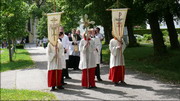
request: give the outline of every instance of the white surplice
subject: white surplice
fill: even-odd
[[[61,40],[63,41],[61,41],[64,48],[65,49],[67,50],[65,54],[65,59],[68,60],[69,58],[69,44],[70,44],[68,36],[64,34],[63,38]]]
[[[63,70],[61,69],[65,68],[66,65],[65,60],[64,53],[64,49],[61,42],[59,40],[58,42],[57,47],[57,51],[56,53],[56,49],[52,44],[48,43],[47,48],[47,52],[48,66],[48,70]]]
[[[100,40],[97,36],[91,39],[95,42],[95,48],[96,48],[94,52],[95,54],[96,64],[100,64],[100,57],[102,45]]]
[[[80,58],[79,69],[83,69],[92,68],[96,67],[96,61],[94,52],[96,48],[95,46],[95,42],[93,40],[89,40],[89,44],[91,44],[87,46],[89,47],[85,47],[85,46],[87,42],[87,40],[82,39],[80,42],[79,46],[80,54]]]
[[[110,58],[110,68],[114,67],[115,66],[124,66],[125,64],[124,56],[123,53],[126,47],[126,45],[123,39],[122,43],[123,41],[122,48],[122,52],[120,52],[120,49],[118,47],[118,41],[113,38],[113,39],[110,40],[109,48],[111,53]],[[121,58],[122,55],[122,60]]]

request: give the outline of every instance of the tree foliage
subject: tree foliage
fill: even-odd
[[[25,0],[2,0],[1,3],[1,9],[0,13],[1,17],[1,28],[0,26],[1,35],[0,37],[8,42],[9,47],[10,61],[12,61],[11,50],[10,52],[12,41],[16,39],[27,35],[28,34],[26,30],[26,28],[27,20],[29,16],[29,11],[28,13],[29,9],[27,8],[29,8],[28,4],[23,1]]]

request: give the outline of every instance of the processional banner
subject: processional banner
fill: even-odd
[[[59,29],[61,17],[62,12],[57,12],[53,13],[48,13],[47,15],[48,23],[47,21],[48,29],[48,39],[49,41],[52,45],[56,45],[57,43],[58,37],[59,39]]]
[[[112,35],[119,40],[123,37],[124,27],[125,22],[128,9],[129,8],[125,8],[121,9],[111,9],[112,13]]]

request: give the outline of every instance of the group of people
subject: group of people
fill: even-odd
[[[102,41],[104,37],[100,32],[100,28],[90,29],[85,33],[81,36],[80,31],[73,28],[71,34],[65,34],[64,29],[61,25],[61,27],[59,27],[59,39],[56,46],[53,45],[49,42],[47,46],[48,66],[48,87],[52,87],[51,91],[52,91],[56,90],[55,86],[59,89],[64,89],[63,85],[68,84],[64,82],[64,79],[72,79],[69,75],[68,71],[68,67],[73,67],[75,71],[76,70],[82,70],[82,73],[81,86],[85,88],[97,88],[95,84],[95,77],[96,75],[98,81],[104,81],[101,79],[100,72],[101,54],[102,44],[101,40]],[[110,63],[109,80],[111,80],[116,85],[118,85],[121,80],[121,83],[125,83],[124,80],[125,69],[124,66],[124,61],[123,52],[126,46],[126,45],[123,40],[118,40],[115,38],[110,40],[109,48],[111,52]]]

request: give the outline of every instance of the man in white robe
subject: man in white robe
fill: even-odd
[[[96,88],[95,81],[95,73],[96,63],[94,51],[95,49],[95,45],[94,41],[89,38],[89,35],[87,39],[85,34],[82,36],[84,37],[80,42],[79,48],[80,50],[80,58],[79,69],[83,70],[82,71],[82,87],[89,88]]]
[[[58,41],[57,45],[55,46],[53,45],[49,42],[47,46],[47,51],[48,67],[48,87],[52,87],[51,91],[57,90],[55,88],[55,86],[59,89],[65,89],[62,86],[61,80],[62,76],[62,69],[65,68],[64,50],[64,49],[61,42]]]
[[[95,53],[96,65],[97,65],[96,68],[95,74],[97,78],[98,81],[102,81],[101,77],[100,76],[100,57],[102,45],[100,40],[96,35],[96,33],[94,29],[91,29],[91,39],[95,42],[95,46],[96,48],[94,52]]]
[[[66,67],[67,68],[63,69],[63,73],[62,82],[63,84],[67,84],[68,83],[64,83],[64,77],[67,79],[71,79],[71,77],[70,77],[68,72],[68,68],[69,62],[68,64],[69,60],[69,39],[67,35],[65,35],[64,28],[62,26],[58,29],[60,30],[59,37],[60,41],[61,41],[64,48],[64,51],[66,63]]]
[[[115,86],[118,85],[119,81],[121,81],[121,83],[124,83],[125,67],[125,63],[123,53],[126,47],[126,45],[124,41],[122,40],[123,41],[119,41],[115,38],[114,38],[110,40],[109,48],[111,53],[110,58],[110,67],[109,76],[109,80],[110,80],[115,83]],[[120,51],[121,50],[123,51]]]
[[[101,32],[100,34],[100,28],[98,26],[96,29],[96,35],[100,40],[102,45],[102,41],[104,40],[104,36]],[[102,49],[101,47],[100,56],[100,61],[102,64]]]

